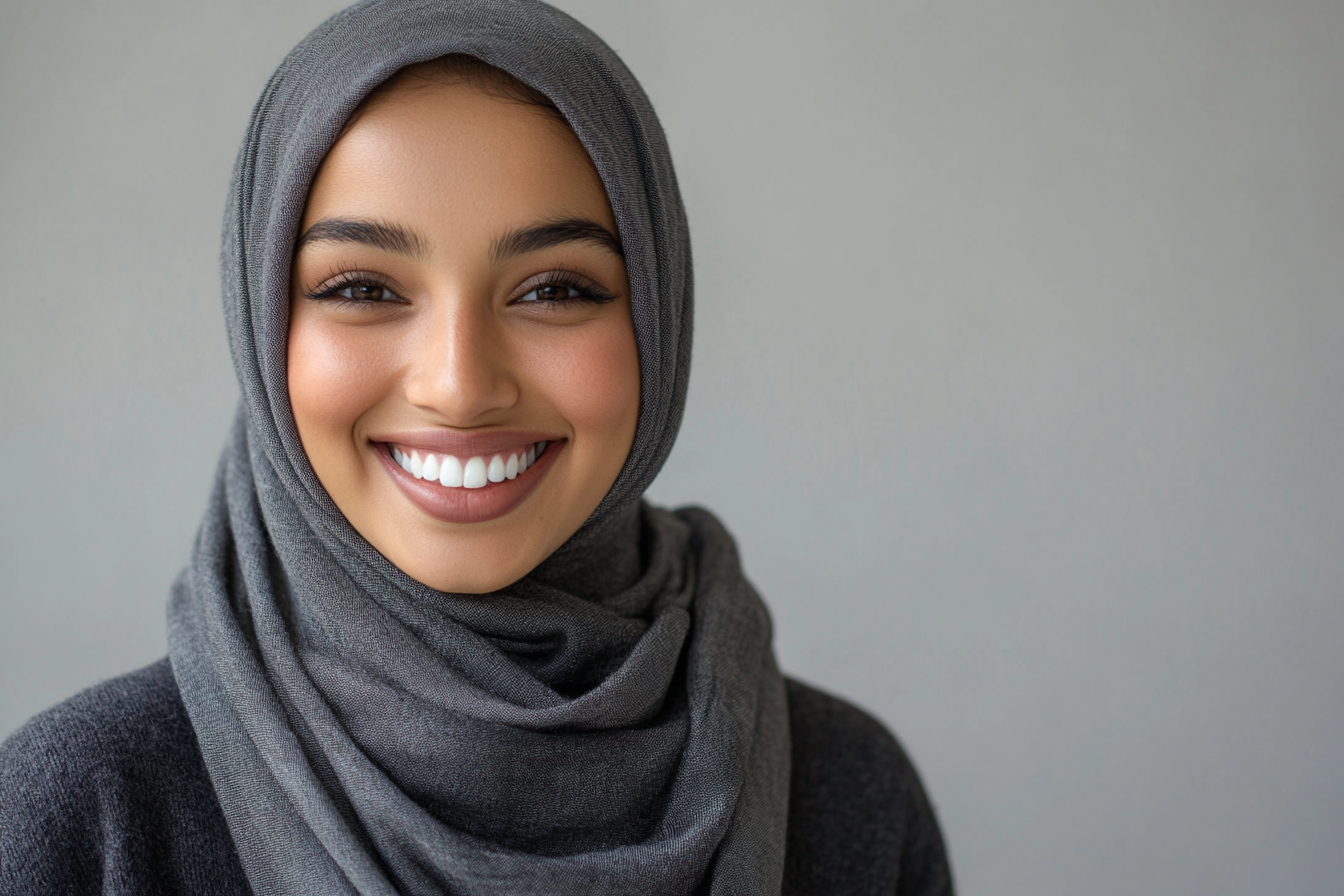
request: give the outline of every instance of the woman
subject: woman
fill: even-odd
[[[379,2],[355,5],[318,28],[283,62],[258,102],[235,172],[226,220],[223,281],[228,329],[244,400],[191,561],[170,597],[170,659],[94,689],[37,718],[7,742],[2,756],[4,893],[950,893],[940,834],[913,770],[882,726],[848,705],[779,676],[765,608],[742,575],[730,537],[704,510],[659,511],[639,501],[672,446],[686,393],[691,317],[689,238],[664,137],[641,89],[614,54],[585,28],[540,2]]]

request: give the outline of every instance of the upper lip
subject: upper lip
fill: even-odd
[[[464,432],[440,429],[378,434],[370,437],[370,441],[392,445],[403,448],[438,454],[451,455],[459,458],[491,455],[522,448],[540,441],[556,442],[562,439],[555,434],[541,431],[495,430],[484,432]]]

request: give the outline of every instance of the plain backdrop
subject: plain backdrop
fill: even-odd
[[[691,220],[697,267],[697,332],[689,408],[678,446],[651,495],[660,502],[710,505],[738,537],[748,572],[772,607],[785,671],[851,699],[886,721],[915,758],[940,814],[962,894],[1338,894],[1344,890],[1344,61],[1344,4],[1336,0],[1020,0],[678,0],[568,0],[559,4],[605,36],[643,81],[667,128]],[[253,101],[283,52],[340,4],[318,0],[3,0],[0,32],[0,736],[79,689],[162,656],[166,590],[185,561],[237,395],[218,304],[217,242],[229,170]]]

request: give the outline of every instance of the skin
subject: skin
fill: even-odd
[[[604,498],[629,454],[639,413],[639,368],[625,265],[619,251],[592,239],[569,239],[548,247],[498,257],[491,250],[508,233],[561,220],[585,220],[616,235],[613,213],[595,168],[571,130],[546,110],[493,96],[464,83],[394,86],[353,121],[322,163],[309,194],[293,269],[288,354],[288,389],[302,445],[321,483],[358,532],[400,569],[433,589],[484,594],[519,580],[569,538]],[[398,487],[378,455],[377,434],[441,429],[468,435],[518,429],[553,434],[562,448],[524,501],[502,517],[482,522],[449,523],[422,512]],[[405,232],[420,251],[342,239],[311,239],[313,225],[334,220],[373,221]]]

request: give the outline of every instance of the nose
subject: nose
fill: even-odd
[[[418,328],[412,350],[414,354],[405,383],[406,398],[412,405],[435,413],[448,426],[467,428],[496,422],[493,418],[515,405],[520,397],[520,386],[503,333],[486,302],[455,301],[440,303],[440,310]]]

